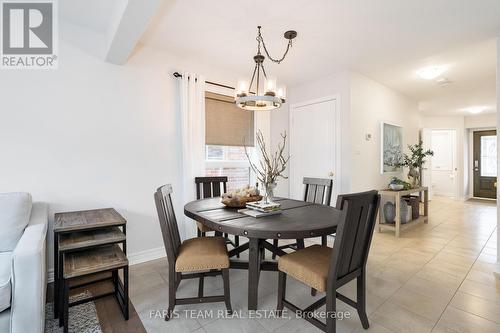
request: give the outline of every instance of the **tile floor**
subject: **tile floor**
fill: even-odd
[[[500,266],[496,261],[496,205],[478,202],[459,202],[443,198],[434,198],[430,205],[430,219],[428,225],[419,225],[403,233],[397,240],[391,232],[375,233],[368,262],[367,293],[367,310],[370,321],[370,332],[500,332],[500,275],[494,273],[500,271]],[[163,310],[167,308],[167,267],[165,258],[131,267],[130,285],[131,299],[145,327],[148,332],[288,332],[320,332],[306,321],[293,317],[289,318],[221,319],[203,317],[203,310],[224,309],[223,304],[178,306],[182,317],[168,322],[150,315],[151,310]],[[276,309],[277,274],[273,272],[262,272],[259,289],[259,309]],[[245,312],[247,283],[246,271],[231,270],[231,294],[233,309]],[[296,304],[304,307],[320,297],[311,298],[307,287],[289,278],[287,288],[287,297]],[[354,310],[337,299],[337,311],[351,311],[352,317],[337,322],[337,332],[364,332]],[[180,297],[196,296],[197,280],[181,282],[179,293]],[[206,279],[205,286],[207,293],[222,293],[221,277]],[[350,297],[355,297],[355,285],[351,283],[341,288],[341,292]],[[196,317],[187,319],[182,313],[192,308]]]

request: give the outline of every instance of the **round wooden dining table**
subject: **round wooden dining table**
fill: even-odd
[[[280,214],[256,218],[240,213],[237,209],[224,207],[219,197],[191,201],[184,206],[184,214],[189,217],[216,231],[219,236],[224,233],[246,237],[249,241],[229,251],[230,263],[230,269],[248,269],[248,310],[254,310],[258,309],[258,284],[261,271],[277,271],[277,262],[273,260],[265,260],[263,254],[266,249],[278,256],[287,254],[282,250],[266,240],[273,239],[296,239],[298,248],[304,248],[303,238],[318,237],[335,233],[340,216],[340,211],[330,206],[283,198],[275,198],[274,200],[280,203],[282,211]],[[233,258],[238,254],[249,249],[248,261]]]

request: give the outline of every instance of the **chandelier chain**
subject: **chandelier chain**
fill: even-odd
[[[284,60],[292,46],[292,40],[290,39],[287,45],[287,47],[283,55],[280,59],[274,59],[270,54],[267,48],[259,29],[258,35],[256,39],[257,39],[258,43],[258,54],[260,54],[260,48],[261,48],[260,44],[262,43],[263,48],[268,58],[273,62],[279,64]]]

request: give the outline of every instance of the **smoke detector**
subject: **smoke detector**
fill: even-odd
[[[441,77],[435,80],[435,82],[441,87],[445,87],[451,84],[453,82],[448,79],[449,78],[443,77]]]

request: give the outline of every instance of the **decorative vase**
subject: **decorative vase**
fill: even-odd
[[[262,202],[266,203],[267,204],[273,203],[274,194],[274,190],[277,185],[278,184],[274,182],[272,183],[262,183],[264,192]]]
[[[385,223],[394,223],[395,218],[396,214],[395,209],[395,205],[391,202],[389,201],[384,204],[383,208],[385,220]]]
[[[420,186],[420,174],[417,168],[416,168],[412,166],[409,167],[408,178],[412,186],[412,188],[415,188]]]

